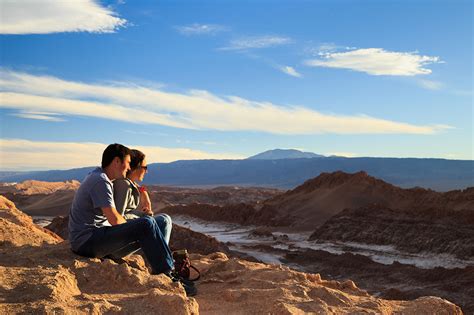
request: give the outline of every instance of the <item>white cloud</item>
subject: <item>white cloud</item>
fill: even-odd
[[[283,72],[291,76],[298,77],[302,77],[302,75],[296,71],[293,67],[289,66],[281,66],[279,69]]]
[[[53,122],[61,122],[65,121],[64,119],[57,117],[60,114],[44,112],[26,111],[20,111],[22,112],[10,114],[13,116],[28,119],[43,120]]]
[[[291,43],[291,39],[287,37],[277,36],[255,36],[253,37],[247,37],[231,40],[228,46],[220,48],[220,50],[239,50],[258,49],[271,47],[275,46],[286,45]]]
[[[115,13],[92,0],[72,1],[44,0],[32,0],[28,1],[8,0],[0,0],[1,15],[0,34],[43,34],[63,32],[84,32],[103,33],[114,32],[117,28],[125,26],[126,20],[116,17]]]
[[[175,27],[178,32],[184,35],[214,35],[220,32],[226,31],[229,29],[226,27],[221,25],[211,24],[200,24],[197,23],[189,25],[177,26]]]
[[[381,119],[363,115],[344,115],[324,114],[314,110],[299,106],[284,107],[268,102],[253,101],[234,96],[220,97],[206,91],[192,90],[186,93],[176,93],[124,83],[111,85],[92,84],[63,80],[53,77],[32,75],[24,73],[1,70],[0,75],[0,108],[59,113],[65,115],[71,115],[102,118],[138,124],[155,124],[179,128],[226,131],[253,131],[287,135],[333,133],[338,134],[432,134],[447,128],[449,126],[435,125],[418,125]]]
[[[414,52],[393,52],[378,48],[369,48],[367,49],[359,49],[342,52],[322,52],[320,58],[316,59],[306,60],[305,64],[309,66],[320,67],[340,68],[363,72],[373,75],[412,76],[425,74],[429,74],[433,71],[424,67],[430,64],[441,62],[439,57],[424,56]]]
[[[443,83],[436,81],[421,79],[422,80],[418,80],[418,84],[424,88],[432,90],[439,90],[443,88]]]
[[[2,170],[29,170],[52,169],[67,169],[80,167],[100,165],[102,153],[108,144],[91,142],[75,143],[77,142],[59,142],[33,141],[21,139],[0,139],[0,163]],[[237,155],[212,153],[184,148],[170,148],[155,146],[139,146],[124,143],[127,147],[138,149],[142,151],[146,154],[148,163],[161,162],[170,162],[178,160],[207,159],[240,159],[244,157]]]

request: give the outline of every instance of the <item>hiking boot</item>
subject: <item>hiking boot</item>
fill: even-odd
[[[171,271],[164,274],[169,277],[173,282],[177,282],[181,283],[181,284],[185,290],[187,296],[195,296],[197,293],[197,289],[193,281],[185,279],[181,277],[174,272]]]

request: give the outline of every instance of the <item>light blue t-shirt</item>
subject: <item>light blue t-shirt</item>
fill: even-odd
[[[111,207],[115,208],[113,193],[113,185],[111,181],[107,176],[102,168],[98,167],[86,176],[75,194],[69,216],[69,239],[72,250],[76,251],[91,237],[94,230],[105,226],[111,226],[102,212],[102,207]]]

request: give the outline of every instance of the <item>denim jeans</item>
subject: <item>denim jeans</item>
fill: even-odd
[[[148,216],[131,220],[125,223],[109,227],[104,227],[95,229],[92,236],[78,249],[77,253],[84,256],[102,258],[106,256],[119,257],[123,257],[136,251],[141,248],[144,252],[145,256],[152,268],[152,273],[157,274],[169,271],[174,268],[174,264],[171,251],[155,218]]]
[[[166,214],[162,213],[162,214],[155,215],[154,218],[156,221],[160,229],[167,244],[169,244],[172,228],[172,220],[170,216]],[[138,210],[136,210],[128,213],[124,215],[124,217],[127,221],[134,220],[138,218],[146,216],[144,213]]]
[[[167,244],[169,244],[171,234],[172,226],[172,220],[170,216],[166,214],[162,213],[164,214],[155,215],[154,217],[160,229]]]

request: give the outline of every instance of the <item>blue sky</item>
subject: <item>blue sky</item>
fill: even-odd
[[[273,148],[294,148],[326,155],[473,159],[472,57],[472,29],[473,7],[470,1],[94,1],[73,2],[44,0],[22,2],[1,0],[0,57],[1,170],[68,168],[98,164],[103,148],[110,143],[117,142],[144,150],[151,162],[167,162],[180,159],[223,158],[243,158]]]

